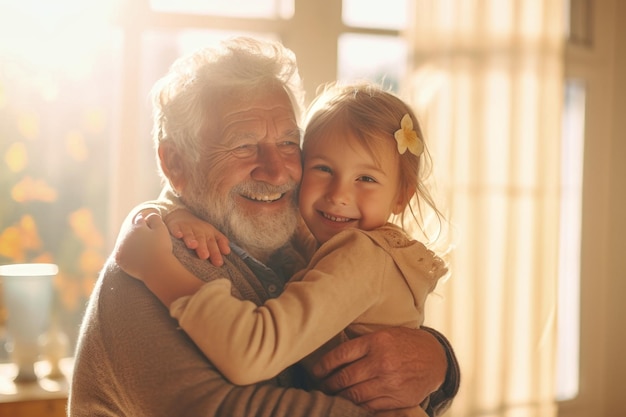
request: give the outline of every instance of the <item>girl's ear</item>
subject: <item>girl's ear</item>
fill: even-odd
[[[402,213],[405,209],[415,194],[415,190],[410,188],[401,193],[399,193],[397,198],[396,203],[392,211],[394,215],[398,215]]]
[[[163,172],[170,182],[175,191],[180,195],[183,193],[184,189],[188,182],[188,179],[184,167],[185,167],[184,160],[176,148],[169,142],[165,142],[160,144],[159,143],[158,152],[160,165]]]

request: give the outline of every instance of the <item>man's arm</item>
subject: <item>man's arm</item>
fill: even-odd
[[[75,363],[68,404],[68,417],[93,416],[125,416],[148,415],[155,417],[185,416],[202,417],[287,417],[367,417],[371,414],[346,399],[297,389],[280,387],[271,382],[240,387],[230,384],[210,363],[170,316],[168,310],[142,283],[124,273],[110,257],[93,292],[81,329],[75,357]],[[120,234],[126,233],[135,212],[128,216]]]
[[[445,351],[447,359],[447,369],[444,383],[434,392],[429,397],[429,403],[426,409],[429,416],[439,416],[449,408],[454,398],[458,392],[460,384],[460,368],[452,346],[445,336],[434,329],[424,326],[422,329],[432,334],[438,341]]]
[[[271,383],[238,387],[228,383],[202,355],[169,315],[167,309],[138,281],[126,275],[114,265],[109,264],[93,295],[81,332],[68,407],[70,417],[95,416],[149,415],[155,417],[184,416],[205,417],[282,417],[369,416],[368,412],[344,399],[326,396],[321,393],[279,387]]]
[[[356,338],[342,344],[324,356],[313,369],[315,376],[324,379],[324,385],[327,391],[344,397],[371,410],[385,410],[417,406],[427,398],[429,415],[438,415],[447,408],[458,391],[459,381],[458,363],[451,347],[445,337],[432,329],[413,329],[394,327]]]

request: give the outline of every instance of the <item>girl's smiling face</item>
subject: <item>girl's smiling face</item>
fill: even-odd
[[[305,152],[303,164],[303,175],[299,197],[299,206],[302,217],[320,245],[342,230],[348,228],[356,228],[364,230],[372,230],[385,224],[392,213],[397,214],[403,210],[407,200],[405,194],[400,189],[399,155],[393,139],[381,138],[374,150],[367,147],[355,134],[341,130],[317,138],[305,146]]]

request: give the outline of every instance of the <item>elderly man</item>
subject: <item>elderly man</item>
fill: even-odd
[[[302,89],[293,54],[279,44],[239,38],[200,51],[176,62],[154,89],[154,133],[162,175],[167,182],[162,201],[175,200],[222,231],[230,240],[232,250],[220,268],[198,257],[176,238],[173,250],[185,266],[205,281],[224,276],[231,278],[238,296],[259,303],[278,294],[288,278],[307,263],[290,242],[300,220],[295,199],[301,175],[299,118],[302,101]],[[111,256],[92,295],[81,330],[69,400],[69,416],[367,416],[374,411],[415,406],[425,399],[432,416],[447,405],[458,389],[458,369],[451,349],[443,337],[433,330],[386,329],[343,344],[323,358],[316,371],[325,378],[326,389],[337,396],[299,389],[297,369],[287,370],[273,380],[258,385],[234,386],[224,379],[181,330],[165,308],[142,283],[123,273]],[[170,205],[155,203],[166,217]],[[123,227],[130,227],[136,210],[130,214]]]

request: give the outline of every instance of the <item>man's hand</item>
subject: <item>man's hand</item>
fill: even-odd
[[[424,330],[396,327],[382,330],[353,339],[342,344],[327,354],[313,367],[312,371],[316,377],[323,380],[323,387],[326,392],[344,397],[372,411],[378,411],[417,406],[431,393],[435,391],[444,382],[447,366],[447,361],[444,349],[434,336]]]

